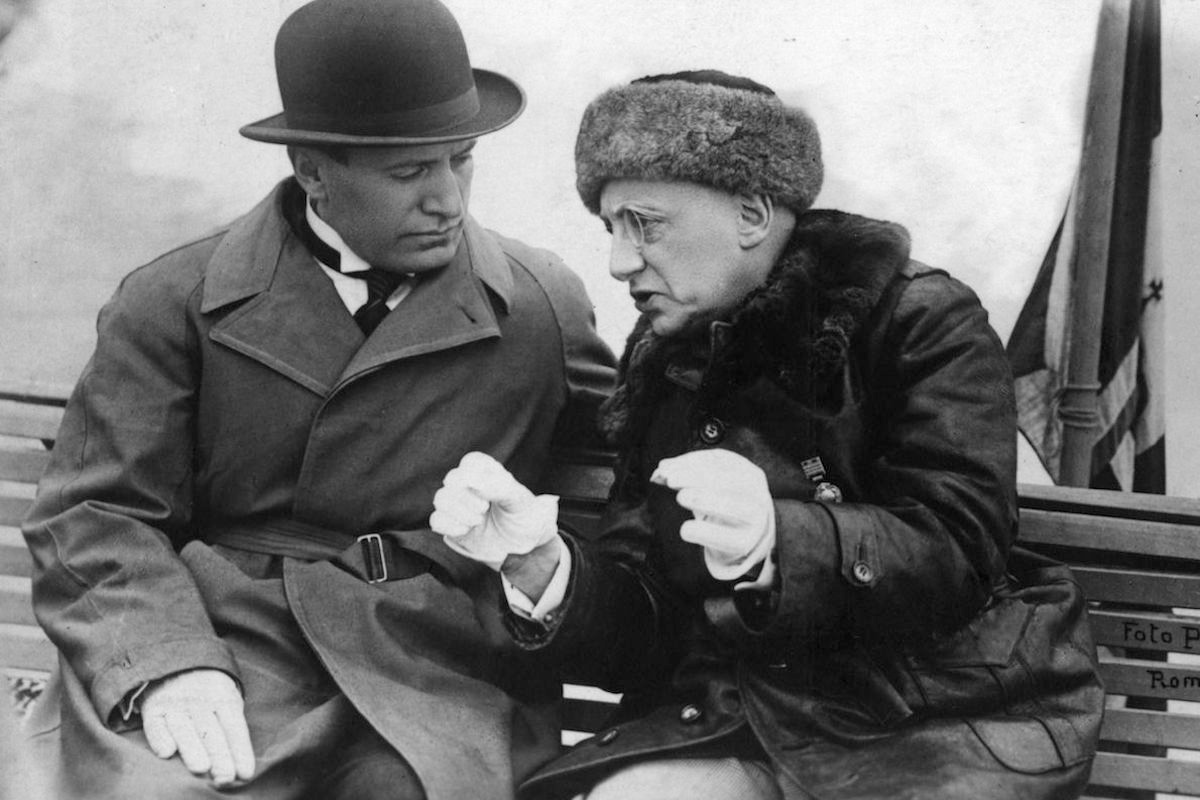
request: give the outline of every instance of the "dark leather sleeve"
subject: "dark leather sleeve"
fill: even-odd
[[[560,661],[568,681],[592,684],[617,692],[662,682],[679,654],[680,632],[687,621],[685,605],[650,563],[654,534],[648,509],[638,496],[624,490],[637,482],[619,467],[615,491],[603,518],[598,540],[586,544],[567,536],[572,553],[572,572],[567,594],[549,626],[524,620],[509,611],[503,617],[510,632],[521,647],[540,650],[546,657]]]
[[[974,293],[942,272],[901,279],[884,301],[881,320],[865,341],[874,431],[869,461],[864,467],[864,501],[830,504],[777,501],[780,596],[767,636],[806,639],[823,632],[848,629],[869,642],[927,638],[965,624],[989,600],[994,583],[1001,578],[1016,526],[1015,458],[1016,432],[1012,381],[1004,351]]]

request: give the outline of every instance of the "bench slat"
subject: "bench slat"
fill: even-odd
[[[56,438],[63,414],[63,409],[57,406],[32,404],[12,400],[0,399],[0,435],[22,436],[36,439],[51,440]]]
[[[47,672],[53,668],[57,661],[56,650],[40,628],[24,625],[0,624],[0,653],[4,654],[0,670],[29,670]]]
[[[1185,762],[1177,760],[1103,752],[1097,754],[1091,774],[1091,785],[1142,789],[1185,794],[1200,794],[1200,762]]]
[[[1173,712],[1169,713],[1160,711],[1124,709],[1105,709],[1101,735],[1102,740],[1171,747],[1194,748],[1200,747],[1200,715]]]
[[[8,575],[29,578],[31,573],[32,565],[30,554],[19,531],[11,528],[0,528],[0,575]]]
[[[1022,509],[1037,509],[1111,517],[1169,522],[1200,526],[1200,500],[1174,496],[1022,483],[1018,485],[1019,502]]]
[[[49,459],[49,452],[45,450],[29,449],[2,449],[0,453],[0,481],[12,481],[33,484],[38,481]]]
[[[1200,617],[1164,613],[1103,609],[1092,609],[1089,613],[1092,634],[1097,644],[1148,650],[1200,654]]]
[[[24,625],[37,625],[31,606],[31,581],[27,578],[5,575],[0,575],[0,622]]]
[[[1142,556],[1166,557],[1200,562],[1200,528],[1190,525],[1138,520],[1129,520],[1078,513],[1067,513],[1023,508],[1020,519],[1020,539],[1027,543],[1102,550],[1106,553],[1127,553]]]
[[[566,698],[592,701],[609,705],[614,707],[620,703],[622,695],[609,692],[594,686],[565,683],[563,687],[563,696]]]
[[[615,709],[613,705],[597,701],[566,698],[562,701],[562,710],[565,728],[572,731],[587,733],[594,733],[605,725]]]
[[[613,472],[610,466],[587,464],[559,463],[553,466],[548,472],[543,483],[543,491],[556,494],[571,502],[602,505],[613,482]]]
[[[32,499],[27,497],[14,496],[10,493],[0,492],[0,526],[7,527],[18,527],[30,506]]]
[[[1100,660],[1100,672],[1106,691],[1111,694],[1174,699],[1200,702],[1200,666],[1103,656]]]
[[[1143,570],[1074,566],[1072,570],[1088,599],[1113,602],[1168,607],[1200,608],[1200,575],[1174,572],[1154,572]]]

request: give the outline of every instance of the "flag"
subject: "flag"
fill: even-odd
[[[1158,229],[1159,211],[1153,188],[1154,140],[1161,128],[1161,72],[1158,0],[1105,0],[1089,90],[1089,111],[1083,156],[1068,204],[1006,347],[1014,370],[1019,426],[1054,482],[1139,492],[1165,493],[1165,429],[1163,407],[1163,285]],[[1085,476],[1070,476],[1063,463],[1071,428],[1087,431],[1091,467]],[[1096,407],[1076,401],[1080,393],[1096,392]],[[1102,286],[1103,301],[1089,306],[1087,297]],[[1113,50],[1124,53],[1123,67],[1108,60]],[[1123,39],[1123,47],[1111,48],[1115,36]]]

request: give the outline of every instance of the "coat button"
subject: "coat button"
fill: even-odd
[[[815,488],[814,498],[816,501],[830,503],[840,503],[843,498],[842,492],[838,486],[830,482],[822,481]]]
[[[599,737],[597,742],[598,746],[606,746],[612,743],[619,736],[619,729],[613,728],[608,730]]]
[[[857,561],[852,566],[851,573],[855,581],[864,585],[870,583],[874,578],[874,572],[870,565],[862,561]]]
[[[679,716],[680,721],[685,724],[692,724],[700,721],[703,716],[703,710],[694,704],[687,704],[681,710]]]
[[[702,442],[707,445],[715,445],[719,443],[724,439],[726,431],[726,426],[721,420],[714,417],[708,417],[702,424],[699,431],[699,435]]]

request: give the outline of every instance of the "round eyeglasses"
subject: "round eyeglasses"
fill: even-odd
[[[621,225],[626,235],[635,249],[640,253],[647,240],[647,231],[657,224],[658,220],[630,208],[624,208],[615,215],[621,220]]]

